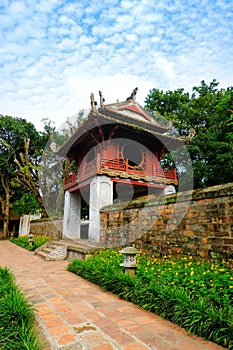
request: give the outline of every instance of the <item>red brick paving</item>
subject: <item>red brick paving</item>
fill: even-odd
[[[96,346],[91,349],[95,350],[112,350],[114,349],[112,345],[109,343],[103,343],[103,344]]]
[[[46,336],[51,344],[51,349],[94,350],[200,350],[219,350],[224,348],[195,336],[189,335],[186,331],[163,319],[146,311],[111,294],[103,291],[98,287],[67,271],[67,261],[51,262],[46,262],[33,254],[7,241],[0,241],[0,267],[8,266],[15,276],[16,281],[34,306],[35,312],[41,326],[44,330]]]

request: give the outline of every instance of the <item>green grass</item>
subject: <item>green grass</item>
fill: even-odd
[[[233,275],[232,266],[228,263],[224,261],[209,261],[195,260],[190,256],[177,259],[171,258],[149,258],[144,254],[138,256],[138,263],[137,274],[133,277],[124,274],[123,270],[119,265],[123,260],[123,256],[117,250],[109,249],[97,253],[92,257],[85,261],[75,260],[69,263],[68,270],[77,274],[100,286],[104,289],[114,293],[129,301],[133,302],[141,307],[165,318],[179,325],[192,333],[233,350]]]
[[[36,249],[41,246],[48,241],[52,239],[50,237],[44,236],[34,235],[33,238],[33,246],[29,245],[28,239],[29,239],[28,235],[24,235],[26,236],[21,236],[17,238],[14,238],[10,239],[11,242],[24,248],[30,251],[34,251]]]
[[[40,350],[42,347],[38,340],[34,327],[34,316],[32,307],[29,305],[27,300],[21,292],[14,282],[13,276],[7,268],[0,268],[0,350]]]

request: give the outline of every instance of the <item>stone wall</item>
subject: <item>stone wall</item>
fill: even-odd
[[[157,197],[145,198],[125,203],[117,204],[103,208],[101,211],[101,244],[107,246],[119,246],[131,244],[142,250],[149,251],[156,255],[165,255],[190,254],[203,257],[218,255],[232,257],[233,255],[233,183],[211,187],[204,189],[186,192],[176,195],[169,195],[165,197]]]
[[[41,235],[50,237],[53,239],[62,239],[62,235],[63,219],[37,219],[39,220],[35,220],[31,221],[30,226],[30,233],[31,231],[33,235]]]

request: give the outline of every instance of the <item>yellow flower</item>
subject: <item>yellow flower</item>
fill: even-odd
[[[226,269],[223,268],[219,269],[219,272],[224,272],[225,270]]]
[[[191,283],[194,283],[194,280],[190,280]]]
[[[176,283],[172,281],[171,284],[175,285],[174,284]]]
[[[193,276],[194,275],[194,271],[191,271],[190,276]]]
[[[230,285],[229,288],[233,288],[233,285]]]

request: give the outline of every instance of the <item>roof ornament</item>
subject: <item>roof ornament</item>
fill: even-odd
[[[92,92],[90,96],[91,102],[91,110],[93,111],[97,111],[96,107],[97,103],[94,99],[94,95]]]
[[[131,94],[126,100],[126,101],[129,100],[135,100],[136,99],[136,95],[138,90],[138,88],[136,87]]]
[[[103,107],[104,107],[104,106],[105,98],[104,100],[103,95],[101,91],[99,91],[100,101],[100,106]]]

